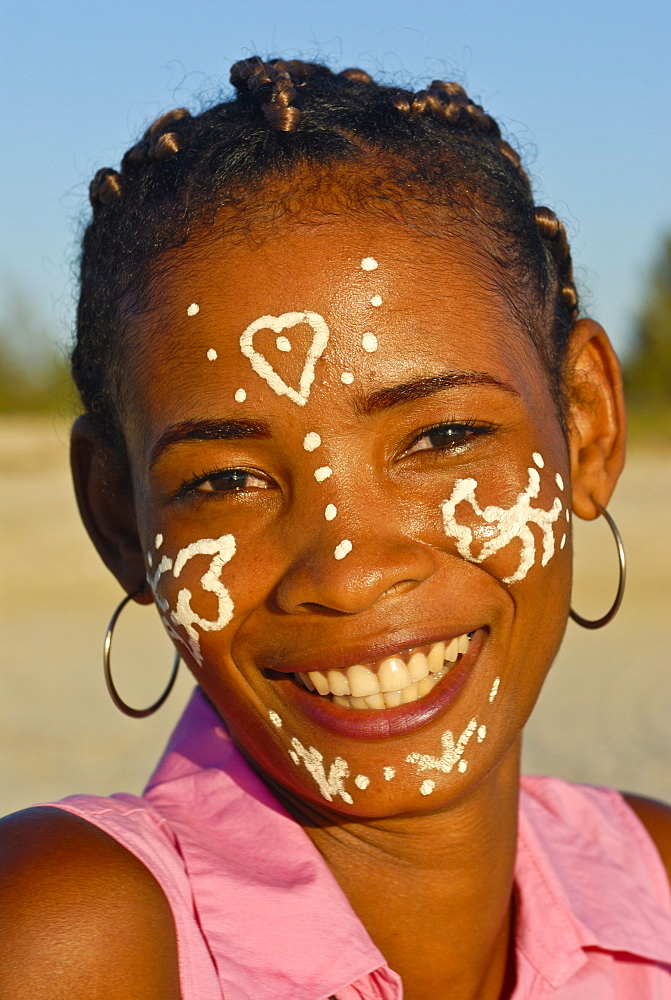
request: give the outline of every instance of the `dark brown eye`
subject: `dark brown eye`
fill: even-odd
[[[457,447],[465,442],[471,437],[477,434],[485,433],[490,429],[483,426],[477,426],[467,423],[449,423],[436,426],[427,430],[414,441],[408,450],[407,454],[415,453],[423,450],[432,451],[448,450]]]
[[[220,493],[233,492],[245,489],[267,489],[269,485],[267,481],[247,470],[241,469],[227,469],[210,475],[205,478],[201,478],[196,485],[196,489],[201,492]]]

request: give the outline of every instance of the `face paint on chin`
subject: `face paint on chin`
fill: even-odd
[[[539,497],[541,482],[537,468],[528,467],[528,486],[518,494],[512,506],[508,508],[492,505],[481,508],[474,494],[479,484],[475,478],[458,479],[455,483],[450,497],[441,506],[445,535],[456,538],[458,553],[469,562],[480,563],[504,548],[516,537],[522,541],[519,565],[515,571],[502,579],[503,583],[512,584],[525,578],[536,559],[536,543],[529,524],[534,523],[541,528],[543,535],[543,552],[540,565],[545,566],[555,553],[555,546],[553,526],[562,511],[562,503],[559,497],[555,498],[549,510],[531,506],[530,501]],[[474,533],[472,528],[456,520],[456,508],[464,502],[470,505],[475,515],[484,522],[486,526],[479,525],[480,534],[486,535],[495,534],[484,542],[478,555],[474,556],[471,549]],[[545,463],[541,455],[535,452],[532,457],[538,467],[543,468]]]

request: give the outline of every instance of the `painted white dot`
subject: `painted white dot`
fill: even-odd
[[[319,434],[315,432],[308,432],[305,436],[303,442],[303,447],[307,452],[311,452],[317,449],[321,444],[321,438]]]
[[[277,729],[282,728],[282,721],[280,717],[277,713],[270,709],[269,714],[269,719]]]
[[[542,456],[537,452],[533,452],[532,456],[534,463],[540,468],[544,468],[544,460]]]
[[[327,521],[331,521],[335,518],[337,514],[337,510],[336,506],[332,504],[328,504],[325,509],[324,516]]]
[[[354,782],[359,789],[364,790],[370,785],[370,780],[366,775],[360,774],[355,777]]]
[[[467,761],[463,759],[459,761],[458,767],[458,771],[462,773],[466,771],[468,766],[468,762]]]
[[[234,398],[236,402],[243,402],[247,399],[247,394],[244,389],[240,388],[235,393]]]
[[[276,340],[276,346],[279,351],[284,352],[290,352],[292,348],[290,341],[286,337],[282,336],[278,336]]]
[[[187,309],[187,315],[191,317],[198,314],[200,308],[198,304],[194,302],[189,305]]]
[[[300,763],[300,759],[298,755],[294,750],[290,750],[289,755],[293,762],[298,766]]]
[[[565,547],[566,539],[567,538],[566,534],[563,534],[560,543],[560,549],[562,549]]]
[[[152,554],[149,550],[146,555],[148,566],[151,568],[153,565],[153,559]]]
[[[336,546],[334,551],[334,555],[337,560],[341,560],[348,554],[352,551],[352,543],[349,539],[345,539]]]
[[[482,725],[478,728],[477,735],[478,742],[483,742],[486,737],[487,733],[487,729],[486,725]]]
[[[420,793],[425,796],[430,795],[434,791],[435,787],[435,782],[430,779],[425,779],[422,783],[420,787]]]
[[[396,772],[394,768],[390,766],[385,766],[383,770],[384,780],[388,781],[392,780],[395,776]]]
[[[378,293],[371,298],[370,302],[372,306],[377,307],[381,307],[383,300],[382,298]]]
[[[217,359],[218,355],[216,350],[212,348],[210,348],[207,352],[207,356],[208,360],[213,361]]]
[[[371,271],[377,269],[378,265],[377,260],[372,257],[367,257],[361,260],[361,268],[365,271]]]
[[[314,476],[317,482],[321,482],[329,478],[332,474],[332,470],[329,466],[324,466],[319,468],[314,471]]]
[[[163,542],[163,536],[160,532],[155,536],[154,545],[156,549],[160,548]]]
[[[343,372],[340,377],[342,383],[348,385],[352,384],[354,380],[354,375],[350,372]]]
[[[489,702],[492,703],[497,695],[500,683],[500,678],[498,677],[494,680],[489,696]]]
[[[378,339],[373,333],[367,333],[363,335],[361,343],[364,350],[369,353],[372,353],[376,351],[378,347]]]
[[[570,510],[567,508],[565,512],[567,522],[570,521]]]
[[[558,473],[556,473],[555,479],[558,486],[560,490],[564,490],[564,484],[562,476]]]

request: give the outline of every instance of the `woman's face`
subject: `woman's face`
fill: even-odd
[[[323,224],[286,225],[236,246],[221,239],[177,251],[155,286],[152,309],[131,323],[127,344],[135,343],[125,420],[137,516],[149,580],[167,630],[243,750],[272,781],[309,802],[349,815],[370,817],[435,810],[462,795],[512,750],[564,633],[570,582],[570,490],[567,450],[541,362],[513,311],[494,266],[467,239],[431,239],[401,224],[337,217]]]

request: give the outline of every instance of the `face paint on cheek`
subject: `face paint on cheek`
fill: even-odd
[[[194,302],[189,305],[187,309],[187,316],[192,317],[199,313],[200,308],[198,304]]]
[[[352,542],[347,539],[343,539],[336,547],[334,551],[335,560],[341,560],[347,556],[352,550]]]
[[[169,601],[157,592],[162,575],[172,570],[173,577],[177,579],[188,562],[195,556],[212,555],[209,567],[199,580],[202,590],[214,594],[218,603],[216,619],[205,619],[196,613],[191,605],[192,593],[187,587],[178,592],[175,610],[170,611],[169,620],[172,624],[169,630],[173,637],[186,645],[200,667],[203,662],[200,646],[200,636],[195,626],[205,631],[219,631],[229,623],[233,615],[234,606],[228,590],[219,579],[222,569],[234,556],[236,549],[235,536],[228,534],[215,538],[208,538],[197,540],[179,551],[174,561],[164,555],[155,573],[148,580],[159,609],[164,612],[163,619],[167,626],[165,613],[169,611]],[[181,626],[187,634],[187,640],[175,630],[174,626]]]
[[[316,783],[323,798],[332,803],[335,796],[339,796],[348,806],[353,804],[352,796],[345,789],[344,780],[350,773],[349,766],[343,758],[337,756],[329,768],[328,776],[326,773],[323,760],[323,755],[313,747],[306,749],[300,741],[295,737],[290,741],[294,752],[290,752],[291,758],[298,767],[302,761],[306,769]]]
[[[528,468],[528,484],[525,490],[519,494],[511,507],[506,508],[490,505],[482,509],[474,495],[479,483],[474,478],[458,479],[455,483],[450,498],[441,505],[445,535],[457,539],[457,549],[462,558],[474,563],[480,563],[506,546],[516,537],[522,541],[519,566],[516,571],[502,579],[502,583],[511,584],[524,579],[535,560],[536,550],[535,538],[528,524],[534,523],[541,528],[543,535],[543,552],[540,565],[545,566],[555,553],[553,525],[562,510],[562,502],[557,496],[549,510],[530,506],[530,501],[538,497],[540,490],[540,476],[536,468]],[[494,527],[496,535],[484,542],[478,556],[472,554],[473,530],[469,527],[459,523],[456,518],[456,507],[463,502],[468,503],[477,517]],[[540,467],[544,467],[544,459],[537,453],[533,454],[534,462]],[[485,528],[486,533],[493,530]]]
[[[207,352],[207,359],[211,361],[217,360],[218,356],[217,352],[214,348],[210,348]]]
[[[477,727],[477,720],[473,717],[455,744],[452,730],[446,730],[441,737],[442,755],[438,757],[427,754],[411,753],[405,758],[408,763],[417,765],[417,772],[419,773],[429,770],[436,770],[446,773],[450,773],[456,764],[460,762],[465,749]]]
[[[307,403],[315,375],[315,365],[324,352],[330,336],[329,328],[322,316],[310,311],[284,313],[279,316],[268,315],[263,316],[252,322],[243,332],[240,338],[240,348],[243,355],[249,359],[252,368],[270,387],[279,396],[285,395],[300,407]],[[262,354],[254,349],[253,340],[256,332],[268,328],[277,334],[301,324],[307,324],[313,331],[313,336],[299,380],[298,389],[287,385]],[[286,344],[290,342],[284,337],[279,337],[275,344],[282,350],[286,350]]]
[[[315,432],[308,432],[305,436],[303,442],[304,451],[311,452],[319,448],[322,442],[319,434]]]

